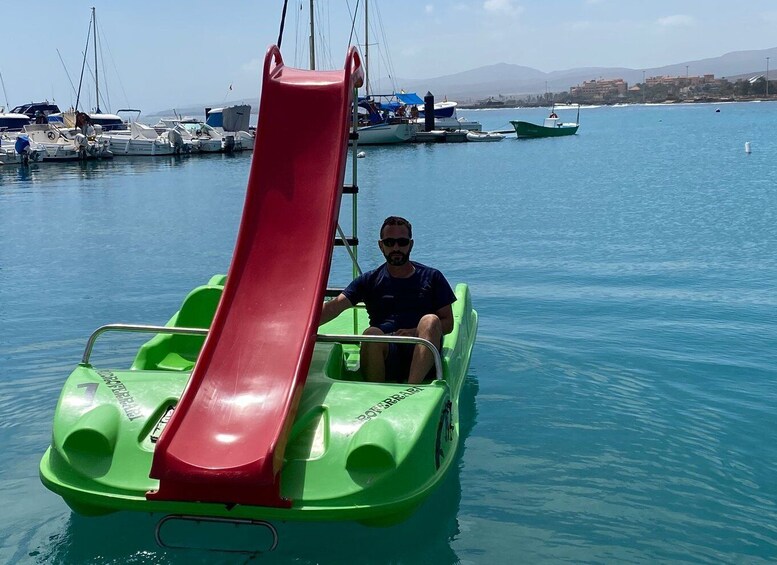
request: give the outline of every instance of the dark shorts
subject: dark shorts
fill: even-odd
[[[387,382],[407,382],[412,361],[415,345],[390,343],[386,360],[386,371],[385,373]],[[435,376],[435,369],[433,365],[423,380],[426,381],[433,380]]]

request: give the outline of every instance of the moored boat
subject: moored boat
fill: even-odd
[[[206,108],[206,119],[205,124],[217,132],[222,138],[222,152],[253,150],[254,136],[250,131],[250,116],[251,106],[247,104],[240,104],[221,108]]]
[[[453,131],[465,130],[478,132],[482,130],[482,126],[479,122],[470,120],[458,116],[457,111],[458,102],[445,100],[441,102],[436,102],[431,106],[434,117],[434,125],[433,129]],[[418,130],[423,130],[425,123],[425,109],[424,100],[415,93],[409,93],[401,92],[394,95],[405,107],[405,112],[410,118],[411,123],[415,125]]]
[[[70,161],[109,158],[113,156],[107,144],[99,139],[91,138],[79,133],[70,136],[65,130],[61,130],[48,122],[43,124],[31,124],[24,127],[21,135],[17,138],[16,147],[17,153],[21,154],[27,152],[32,161]],[[28,147],[23,147],[22,140],[27,140]]]
[[[358,128],[358,145],[376,145],[405,143],[411,140],[415,134],[415,127],[405,121],[393,123],[387,122],[364,126]]]
[[[555,137],[573,135],[578,131],[579,125],[579,105],[576,123],[563,123],[553,109],[549,116],[545,118],[542,125],[538,125],[530,122],[522,121],[509,121],[515,129],[517,138],[532,138]]]
[[[497,132],[475,132],[469,131],[466,136],[468,142],[495,142],[502,141],[505,137],[505,135]]]
[[[6,113],[0,111],[0,132],[17,132],[22,130],[24,126],[28,125],[33,122],[26,114],[15,112],[10,112]]]
[[[368,323],[365,309],[346,313],[318,328],[343,190],[353,91],[362,78],[360,58],[352,48],[342,71],[304,71],[285,67],[278,49],[272,46],[265,57],[260,122],[241,224],[230,271],[193,290],[165,327],[116,325],[98,329],[89,340],[82,360],[65,383],[54,417],[52,442],[40,462],[41,481],[79,513],[94,514],[128,510],[239,520],[353,520],[371,524],[389,524],[407,517],[440,483],[453,464],[459,444],[459,399],[478,326],[467,285],[457,284],[453,331],[444,337],[441,352],[420,338],[361,335]],[[372,339],[430,346],[435,357],[435,379],[418,385],[366,382],[360,367],[358,342]],[[91,365],[90,354],[97,335],[110,330],[158,334],[140,348],[131,367],[105,370]],[[313,117],[293,114],[292,108],[317,102],[323,109]],[[299,135],[307,129],[317,135]]]
[[[136,122],[131,122],[127,131],[120,130],[102,134],[99,138],[105,141],[113,154],[119,156],[164,156],[177,154],[183,152],[185,146],[182,139],[178,139],[178,144],[167,134],[159,135],[152,127]]]
[[[381,95],[374,95],[362,98],[358,101],[357,108],[359,119],[357,132],[359,145],[376,145],[405,143],[411,141],[416,132],[416,127],[405,118],[398,116],[395,112],[397,104],[390,101],[382,101],[385,97]]]

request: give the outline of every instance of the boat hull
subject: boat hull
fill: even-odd
[[[115,156],[167,156],[176,154],[176,148],[170,143],[152,140],[140,139],[133,139],[128,136],[110,136],[104,135],[103,139],[107,141],[109,149]]]
[[[502,141],[505,137],[503,134],[490,132],[470,132],[466,134],[467,141],[472,142],[495,142]]]
[[[404,143],[409,142],[413,137],[415,133],[415,127],[408,123],[403,122],[394,124],[387,123],[368,126],[358,128],[358,145],[374,145]]]
[[[559,125],[555,127],[548,127],[542,126],[528,122],[520,121],[510,121],[515,129],[517,138],[533,138],[556,137],[572,135],[576,134],[579,124],[569,125]]]
[[[100,369],[81,363],[66,381],[55,414],[52,443],[40,462],[40,474],[43,484],[63,497],[73,511],[90,516],[122,510],[273,520],[328,521],[358,521],[372,525],[386,525],[406,519],[442,480],[454,460],[459,444],[459,398],[477,331],[477,314],[472,308],[467,285],[457,285],[454,307],[455,330],[444,338],[442,354],[445,379],[419,385],[363,382],[358,367],[358,345],[318,342],[286,449],[281,476],[281,495],[291,501],[291,508],[148,500],[145,494],[158,488],[158,481],[149,477],[155,443],[166,416],[182,393],[204,338],[200,336],[157,335],[140,349],[131,369]],[[223,288],[223,277],[192,291],[168,325],[207,327]],[[368,324],[365,310],[359,308],[356,332],[353,313],[347,312],[321,328],[321,334],[360,334]]]

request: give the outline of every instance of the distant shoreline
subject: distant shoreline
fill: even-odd
[[[659,106],[685,104],[715,104],[749,102],[767,102],[777,100],[777,98],[751,97],[742,97],[736,98],[728,97],[717,99],[696,99],[655,101],[635,102],[631,101],[607,102],[589,101],[581,102],[530,103],[517,105],[512,103],[508,104],[496,104],[492,102],[483,104],[473,103],[459,103],[458,108],[464,110],[480,110],[517,109],[548,108],[555,104],[557,106],[576,106],[579,104],[581,108],[592,107],[613,106],[631,106],[652,105]]]

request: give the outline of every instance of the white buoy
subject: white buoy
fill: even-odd
[[[751,153],[751,145],[749,141],[747,142],[745,142],[745,151],[748,155],[749,154]]]
[[[362,158],[366,157],[366,153],[363,151],[361,151],[357,153],[357,158]],[[749,150],[748,151],[749,153]]]

